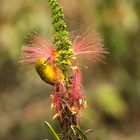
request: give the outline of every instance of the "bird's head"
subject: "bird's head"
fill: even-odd
[[[43,57],[41,58],[36,62],[35,66],[36,68],[40,67],[44,67],[45,66],[49,63],[50,57],[48,58]]]

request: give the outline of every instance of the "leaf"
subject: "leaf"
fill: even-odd
[[[93,131],[92,129],[88,129],[85,133],[86,134],[90,132],[94,132]]]
[[[88,140],[86,136],[79,128],[74,125],[71,125],[71,127],[74,133],[76,132],[76,133],[80,135],[83,140]]]
[[[60,139],[50,124],[46,121],[45,122],[45,123],[49,131],[52,135],[54,139],[55,140],[60,140]]]
[[[74,129],[72,124],[71,126],[70,126],[74,134],[75,135],[76,135],[76,131]]]

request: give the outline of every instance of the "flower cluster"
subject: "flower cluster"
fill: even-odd
[[[55,62],[55,57],[58,57],[58,53],[56,49],[47,41],[43,37],[35,35],[30,35],[29,38],[31,43],[27,45],[23,46],[20,61],[19,61],[22,66],[27,67],[36,66],[36,71],[39,67],[40,70],[40,64],[37,68],[37,62],[43,58],[44,58],[44,60],[41,64],[43,63],[43,66],[47,68],[48,65],[51,65],[52,69],[48,72],[46,76],[47,77],[49,77],[49,73],[50,75],[53,70],[56,81],[57,82],[52,82],[54,87],[54,90],[51,95],[52,99],[52,105],[51,105],[55,110],[54,118],[59,118],[60,122],[63,123],[64,119],[64,113],[66,117],[66,115],[69,111],[69,116],[73,116],[78,116],[79,112],[84,108],[86,104],[85,97],[82,87],[80,69],[77,63],[78,59],[90,59],[94,61],[102,61],[103,58],[105,53],[107,53],[103,47],[102,46],[102,41],[98,34],[94,33],[85,33],[81,35],[75,37],[73,41],[72,48],[74,55],[72,56],[71,63],[69,67],[70,71],[68,74],[68,87],[66,87],[66,83],[65,80],[61,80],[61,78],[60,71],[63,75],[63,72],[58,69],[60,69],[58,63],[60,62]],[[40,77],[43,77],[46,73],[41,72],[43,73],[39,73]],[[74,124],[77,124],[77,120],[78,118],[76,117],[75,121]],[[48,82],[43,79],[45,82],[50,83]],[[67,112],[63,112],[66,111],[67,109]],[[47,63],[45,62],[48,61]]]
[[[105,53],[107,53],[103,47],[102,40],[98,34],[94,32],[87,32],[77,35],[72,39],[69,38],[69,34],[66,30],[66,25],[63,19],[64,17],[62,10],[56,0],[48,0],[49,5],[51,9],[53,19],[52,24],[54,28],[54,39],[53,44],[49,43],[47,40],[42,37],[35,34],[29,35],[30,44],[23,46],[21,56],[19,62],[23,67],[34,67],[41,78],[45,82],[54,86],[54,89],[51,95],[52,101],[51,107],[55,109],[54,118],[58,119],[62,127],[63,131],[66,135],[69,133],[70,127],[72,125],[78,125],[78,117],[80,112],[86,105],[85,96],[83,91],[82,84],[80,69],[78,65],[78,59],[83,59],[97,61],[102,61]]]

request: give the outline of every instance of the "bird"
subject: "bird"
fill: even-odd
[[[50,58],[47,58],[44,57],[40,58],[40,59],[36,61],[35,66],[35,68],[37,72],[43,81],[51,85],[54,85],[59,82],[63,82],[64,80],[64,75],[62,71],[62,70],[57,67],[55,67],[55,65],[50,63],[50,61],[49,63]]]

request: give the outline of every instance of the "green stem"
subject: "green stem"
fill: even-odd
[[[64,67],[64,71],[63,69],[65,79],[66,85],[67,90],[69,86],[69,83],[67,73],[67,67]]]

